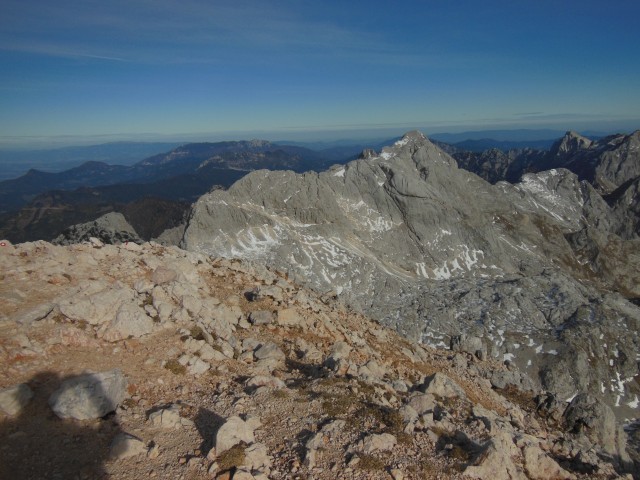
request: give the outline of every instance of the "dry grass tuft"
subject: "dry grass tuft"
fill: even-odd
[[[177,359],[171,359],[166,362],[164,368],[168,370],[177,375],[184,375],[186,372],[186,367],[183,365],[179,363]]]
[[[227,471],[240,466],[244,463],[245,458],[245,454],[246,444],[239,444],[224,452],[218,456],[216,460],[218,464],[221,471]]]

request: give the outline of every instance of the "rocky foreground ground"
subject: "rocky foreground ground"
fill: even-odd
[[[479,360],[472,352],[440,350],[409,342],[392,331],[342,306],[335,298],[319,296],[288,281],[283,274],[254,264],[218,259],[152,243],[105,245],[96,240],[66,247],[39,242],[16,245],[0,243],[0,362],[0,479],[164,478],[272,479],[371,479],[451,478],[530,479],[631,478],[638,469],[635,441],[619,428],[609,407],[591,395],[579,395],[566,404],[543,392],[522,392],[516,386],[521,376],[514,366]]]

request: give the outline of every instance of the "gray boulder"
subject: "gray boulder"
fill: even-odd
[[[254,352],[254,356],[259,360],[272,360],[284,361],[286,357],[284,353],[275,343],[271,342],[267,342],[259,348]]]
[[[426,378],[423,384],[420,388],[424,393],[433,395],[438,397],[447,398],[457,397],[462,398],[466,398],[466,395],[463,389],[455,382],[444,374],[438,372]]]
[[[585,394],[579,394],[573,399],[564,412],[564,419],[567,430],[574,435],[585,437],[593,443],[602,447],[605,452],[618,458],[628,461],[624,439],[624,435],[620,436],[615,416],[611,408],[593,395]]]
[[[270,311],[264,310],[255,311],[251,312],[249,316],[249,320],[252,324],[257,325],[266,325],[272,323],[274,319],[274,314]]]
[[[216,435],[215,442],[216,454],[220,455],[220,454],[241,443],[250,444],[255,440],[253,428],[246,422],[236,415],[227,419],[225,423],[221,426]]]
[[[116,409],[126,396],[128,383],[127,379],[119,369],[105,372],[86,374],[64,381],[61,385],[49,398],[49,405],[57,416],[61,418],[74,418],[80,420],[84,420],[100,418]]]
[[[462,351],[474,355],[480,359],[485,359],[487,355],[487,349],[481,338],[476,336],[470,335],[462,334],[451,337],[450,344],[450,349],[454,351]]]

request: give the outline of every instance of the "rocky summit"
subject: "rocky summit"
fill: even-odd
[[[258,171],[248,175],[227,190],[205,194],[193,207],[181,245],[188,250],[218,257],[248,259],[285,272],[289,278],[327,296],[335,296],[350,307],[390,326],[407,338],[430,346],[455,349],[517,365],[524,376],[491,380],[498,385],[549,391],[564,403],[583,393],[603,398],[621,421],[636,419],[640,405],[638,377],[640,310],[633,301],[640,296],[640,241],[636,235],[637,207],[632,183],[614,200],[602,196],[595,186],[565,168],[523,175],[518,183],[499,182],[494,185],[459,167],[454,159],[419,132],[410,132],[394,144],[377,152],[368,150],[356,161],[319,173],[305,173]],[[590,143],[569,138],[556,148],[564,154],[591,147]]]
[[[568,402],[529,386],[515,366],[480,354],[485,345],[476,338],[458,337],[453,352],[413,342],[346,306],[337,296],[319,294],[288,279],[285,273],[257,263],[219,258],[153,243],[108,245],[93,237],[86,242],[60,247],[42,241],[15,245],[1,241],[0,326],[0,477],[27,479],[57,478],[276,479],[421,479],[425,478],[532,479],[594,479],[631,478],[638,466],[637,437],[622,431],[611,408],[596,395],[580,394]]]

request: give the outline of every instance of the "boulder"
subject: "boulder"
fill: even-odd
[[[266,325],[272,323],[274,319],[274,315],[271,311],[263,310],[257,310],[259,311],[254,311],[250,313],[249,318],[250,323],[254,325]]]
[[[485,359],[487,355],[487,350],[486,346],[481,338],[476,336],[470,335],[462,334],[451,337],[450,344],[451,350],[465,352],[474,355],[480,359]]]
[[[513,458],[519,456],[519,450],[514,444],[510,435],[506,432],[500,431],[497,435],[489,440],[485,445],[481,453],[474,461],[471,466],[467,467],[464,471],[466,477],[484,480],[488,479],[495,480],[527,480],[525,473],[514,463]]]
[[[110,286],[105,285],[103,290],[97,291],[90,291],[85,294],[74,295],[71,297],[61,301],[58,305],[61,314],[74,321],[83,321],[93,325],[101,325],[114,319],[114,313],[123,305],[131,304],[135,302],[135,291],[118,283]]]
[[[57,416],[61,418],[74,418],[80,420],[84,420],[100,418],[116,409],[119,403],[123,401],[126,396],[128,383],[127,379],[118,368],[107,372],[86,374],[64,381],[58,389],[49,397],[49,405]]]
[[[195,376],[201,375],[208,371],[212,367],[209,363],[200,358],[194,356],[189,360],[187,367],[187,371],[192,375],[197,375]]]
[[[464,391],[458,384],[448,377],[440,372],[436,372],[436,373],[426,378],[423,384],[420,388],[423,392],[432,394],[433,395],[444,398],[451,398],[453,397],[466,398]]]
[[[378,451],[388,451],[393,449],[397,442],[397,440],[395,436],[391,434],[387,433],[381,434],[371,434],[364,438],[362,445],[362,450],[366,453],[372,453]]]
[[[239,417],[237,416],[233,416],[228,418],[218,431],[215,438],[215,444],[216,452],[218,455],[243,442],[248,445],[254,442],[254,432],[250,425]]]
[[[259,348],[254,352],[254,356],[259,360],[264,360],[271,359],[279,361],[284,361],[286,357],[284,353],[275,343],[271,342],[267,342]]]
[[[244,450],[245,457],[242,466],[251,471],[262,471],[271,467],[271,459],[268,453],[267,447],[261,443],[254,443]]]
[[[540,448],[534,445],[527,445],[523,450],[524,466],[527,474],[531,480],[544,480],[548,479],[561,480],[574,480],[576,477],[565,470],[561,467]]]
[[[408,406],[412,407],[416,411],[418,415],[421,415],[428,412],[432,412],[436,409],[437,403],[435,396],[430,393],[418,394],[420,393],[414,395],[409,399]]]
[[[567,407],[563,416],[567,431],[579,436],[584,436],[594,443],[599,445],[606,452],[611,455],[617,456],[624,462],[628,461],[624,436],[619,434],[615,416],[611,408],[593,395],[583,393],[576,396]]]

